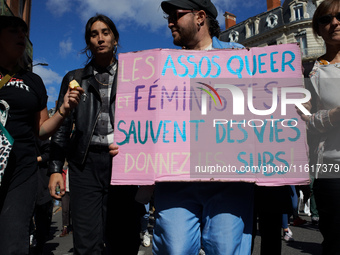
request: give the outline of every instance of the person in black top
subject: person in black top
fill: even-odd
[[[0,90],[0,99],[6,102],[9,106],[8,118],[5,127],[9,133],[14,139],[14,143],[9,157],[7,166],[1,183],[0,192],[0,250],[2,255],[11,254],[29,254],[29,231],[30,221],[33,214],[37,189],[37,154],[35,144],[35,135],[44,140],[53,134],[64,120],[64,115],[71,111],[78,104],[82,90],[81,88],[71,91],[69,89],[65,95],[64,102],[60,107],[59,113],[48,119],[47,102],[47,95],[45,87],[40,77],[33,73],[20,68],[19,63],[25,50],[26,44],[26,37],[28,30],[26,23],[21,18],[10,16],[0,16],[0,80],[6,77],[13,76],[4,85]]]
[[[137,254],[140,242],[139,231],[139,210],[143,205],[136,202],[134,198],[138,187],[134,186],[110,186],[112,166],[112,157],[118,153],[118,146],[113,143],[114,128],[114,120],[118,62],[116,58],[116,52],[119,38],[119,34],[113,21],[106,16],[99,14],[88,20],[85,29],[86,53],[89,58],[89,62],[85,68],[71,71],[63,79],[57,105],[62,105],[67,86],[70,80],[75,79],[85,91],[76,110],[69,115],[61,127],[52,137],[51,144],[50,166],[49,170],[51,174],[49,187],[51,195],[56,198],[60,198],[65,192],[64,182],[61,174],[65,158],[69,164],[70,203],[72,207],[72,217],[74,248],[74,254],[103,254],[112,243],[117,254]],[[124,208],[124,217],[126,221],[121,219],[121,213],[119,208]],[[61,194],[56,194],[56,188],[59,184]]]

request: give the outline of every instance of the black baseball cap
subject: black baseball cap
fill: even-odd
[[[216,18],[218,14],[217,10],[213,3],[209,0],[170,0],[168,1],[164,1],[161,3],[161,7],[165,13],[169,14],[172,10],[176,9],[193,10],[204,10],[207,14],[208,15],[215,19],[217,19]]]
[[[27,31],[28,31],[28,27],[25,21],[22,19],[18,17],[14,16],[8,16],[0,15],[0,29],[6,28],[9,27],[18,27],[18,26],[22,27]]]
[[[28,28],[26,22],[21,18],[14,16],[6,16],[0,15],[0,29],[6,28],[9,27],[23,27],[27,32],[28,30]]]

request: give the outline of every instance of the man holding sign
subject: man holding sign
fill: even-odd
[[[153,249],[154,254],[198,254],[202,244],[208,254],[222,255],[233,254],[250,254],[252,237],[253,197],[254,184],[238,182],[196,182],[192,183],[186,182],[157,182],[155,188],[156,225],[154,230]],[[235,43],[225,43],[220,41],[215,37],[219,35],[220,30],[217,20],[217,10],[210,0],[171,0],[160,3],[163,10],[167,15],[168,25],[172,33],[174,44],[188,50],[208,50],[216,48],[242,48],[242,45]]]

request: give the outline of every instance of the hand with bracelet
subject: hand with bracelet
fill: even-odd
[[[68,116],[71,110],[75,108],[78,104],[81,96],[84,91],[81,87],[77,87],[73,89],[72,89],[69,87],[67,92],[64,97],[64,101],[63,103],[58,110],[58,113],[64,118]]]
[[[68,89],[64,97],[64,102],[57,111],[58,113],[53,115],[50,119],[48,116],[47,108],[37,113],[37,120],[39,121],[38,136],[42,139],[46,139],[54,133],[59,128],[63,121],[68,115],[71,111],[73,109],[77,106],[80,100],[81,94],[85,92],[80,86],[75,89],[68,88]]]

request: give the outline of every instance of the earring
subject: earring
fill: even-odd
[[[91,51],[90,50],[86,50],[86,52],[85,53],[88,59],[91,59],[92,57],[93,56]]]
[[[117,45],[114,45],[114,50],[113,51],[115,55],[117,52]]]

